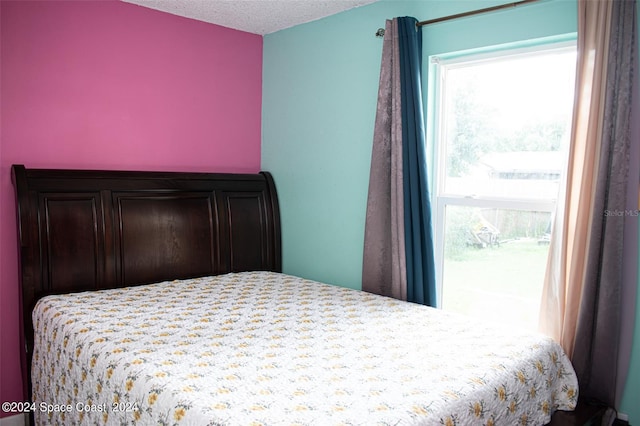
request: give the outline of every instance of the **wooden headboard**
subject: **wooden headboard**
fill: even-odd
[[[25,398],[30,399],[29,369],[33,345],[32,311],[38,299],[44,295],[122,287],[162,281],[252,270],[281,271],[280,219],[277,196],[273,180],[269,173],[251,174],[224,174],[27,169],[21,165],[13,165],[12,172],[17,202],[20,275],[22,290],[23,371]]]

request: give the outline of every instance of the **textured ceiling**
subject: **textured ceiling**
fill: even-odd
[[[195,19],[247,32],[264,35],[300,24],[312,21],[363,5],[372,3],[378,0],[121,0],[131,3],[181,16]]]

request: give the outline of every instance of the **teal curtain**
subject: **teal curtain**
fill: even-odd
[[[414,17],[398,18],[398,25],[400,52],[403,159],[405,244],[407,280],[407,300],[435,307],[437,303],[436,291],[434,249],[430,201],[428,188],[424,121],[421,78],[422,62],[422,32]]]

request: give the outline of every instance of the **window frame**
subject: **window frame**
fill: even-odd
[[[531,198],[513,198],[481,195],[445,193],[446,167],[446,144],[441,141],[446,141],[445,114],[440,108],[446,95],[446,72],[451,69],[483,63],[502,61],[514,58],[548,54],[553,52],[576,51],[577,47],[575,32],[563,36],[488,47],[438,55],[429,56],[428,106],[429,104],[427,121],[431,130],[427,135],[426,141],[433,165],[431,176],[431,199],[434,212],[433,218],[437,297],[437,305],[442,307],[445,241],[444,234],[446,206],[454,206],[547,212],[554,213],[558,199]]]

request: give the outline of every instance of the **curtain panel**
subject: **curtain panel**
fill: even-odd
[[[407,282],[407,301],[433,306],[437,305],[436,292],[434,250],[430,199],[428,189],[426,155],[422,84],[422,29],[416,25],[418,21],[414,18],[398,18],[398,25],[400,48],[400,61],[402,105],[402,140],[403,156],[405,235]]]
[[[376,116],[365,229],[365,237],[363,267],[363,290],[413,302],[436,306],[435,268],[430,203],[428,190],[421,77],[422,32],[415,18],[405,17],[386,21]]]
[[[572,357],[580,300],[584,278],[585,259],[589,242],[589,225],[592,219],[593,194],[592,189],[595,184],[601,138],[604,82],[606,77],[606,58],[608,41],[610,5],[602,1],[578,1],[578,61],[576,69],[576,86],[569,156],[564,194],[560,196],[553,228],[540,314],[540,328],[561,344],[568,355]]]
[[[400,59],[397,23],[396,19],[386,21],[383,43],[382,57],[375,124],[366,215],[362,283],[362,290],[403,300],[407,300],[404,226],[401,99],[400,76],[398,70]]]
[[[624,287],[637,284],[625,281],[623,277],[625,258],[624,254],[625,240],[632,239],[637,248],[637,233],[628,232],[628,223],[625,218],[628,211],[628,185],[638,186],[638,176],[630,180],[631,118],[633,94],[639,90],[633,84],[637,61],[635,0],[615,0],[611,6],[610,31],[606,69],[606,77],[600,153],[594,190],[593,218],[589,231],[591,240],[586,260],[585,277],[577,324],[572,360],[578,374],[582,394],[604,402],[611,407],[617,407],[617,379],[620,372],[618,361],[621,339],[621,310]],[[637,205],[637,192],[633,204]],[[637,264],[637,256],[633,261]]]
[[[578,60],[576,73],[576,94],[565,191],[560,198],[552,238],[540,314],[540,329],[558,340],[571,358],[579,378],[581,396],[590,399],[596,399],[612,407],[616,406],[617,379],[627,373],[619,370],[622,295],[626,287],[637,285],[637,276],[623,278],[624,261],[638,261],[624,256],[624,246],[637,245],[637,226],[630,228],[624,217],[630,203],[637,204],[638,171],[630,178],[630,165],[639,161],[630,157],[632,140],[631,135],[631,114],[633,97],[638,88],[633,85],[636,68],[636,16],[634,0],[578,0]],[[630,184],[636,191],[629,191]]]

